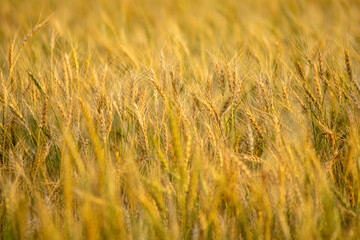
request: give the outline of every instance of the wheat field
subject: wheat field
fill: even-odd
[[[196,0],[88,0],[39,1],[0,0],[0,239],[296,239],[360,239],[360,2],[356,0]]]

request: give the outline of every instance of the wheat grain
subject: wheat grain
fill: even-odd
[[[259,137],[261,141],[264,141],[264,136],[261,130],[259,125],[257,123],[251,112],[250,112],[247,108],[245,112],[246,114],[249,118],[253,126],[258,134]]]
[[[41,117],[40,128],[46,128],[47,123],[48,111],[48,101],[45,99],[42,111]]]

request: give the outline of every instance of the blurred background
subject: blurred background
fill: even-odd
[[[89,47],[97,49],[102,52],[102,56],[107,53],[115,57],[123,58],[127,56],[142,61],[148,59],[150,54],[146,48],[150,47],[154,53],[177,41],[185,49],[193,54],[200,53],[201,45],[206,44],[206,50],[218,50],[231,52],[241,49],[245,46],[254,46],[266,48],[277,43],[305,48],[311,48],[310,42],[322,45],[325,50],[329,44],[333,48],[349,44],[351,48],[359,49],[359,1],[353,0],[321,0],[315,1],[275,0],[271,1],[263,0],[245,0],[241,1],[231,0],[200,0],[196,1],[188,0],[167,1],[161,0],[139,0],[105,1],[95,0],[83,1],[79,0],[47,1],[32,0],[28,1],[10,0],[2,0],[0,11],[0,63],[4,66],[9,44],[15,40],[19,45],[26,34],[38,23],[49,17],[49,23],[38,37],[41,41],[49,41],[51,31],[55,31],[60,40],[78,44],[78,50],[86,51]]]

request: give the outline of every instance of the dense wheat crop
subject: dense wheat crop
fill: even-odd
[[[356,0],[220,0],[120,0],[82,0],[42,1],[0,0],[0,235],[2,239],[353,239],[360,238],[360,20],[360,3]]]

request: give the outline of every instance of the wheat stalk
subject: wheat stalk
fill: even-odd
[[[9,80],[12,79],[12,76],[14,68],[19,58],[25,47],[29,41],[35,34],[37,32],[46,24],[49,19],[49,18],[38,24],[27,34],[27,35],[23,40],[22,44],[19,51],[11,65],[9,72],[8,78]],[[11,55],[12,57],[12,54]]]

